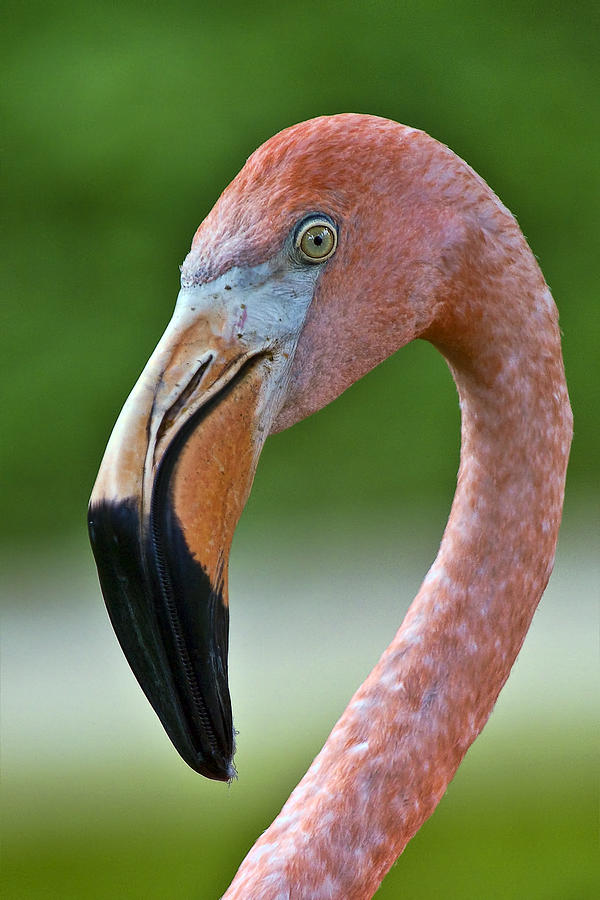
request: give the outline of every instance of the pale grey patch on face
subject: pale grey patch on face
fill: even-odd
[[[288,251],[282,251],[271,259],[253,267],[235,267],[209,282],[201,283],[184,275],[170,328],[175,324],[181,333],[185,330],[186,342],[194,341],[195,333],[201,333],[205,342],[215,350],[215,365],[222,366],[219,357],[222,349],[226,347],[226,353],[242,361],[258,354],[263,355],[263,368],[266,375],[258,410],[258,431],[267,434],[271,423],[285,399],[291,366],[304,321],[314,294],[318,274],[313,267],[297,265]]]
[[[226,319],[228,332],[222,336],[239,340],[248,345],[297,337],[313,297],[320,270],[318,266],[298,265],[290,256],[289,252],[285,251],[258,265],[251,267],[233,267],[212,281],[199,284],[182,274],[182,287],[176,308],[191,308],[198,315],[207,314],[214,320],[220,315]]]

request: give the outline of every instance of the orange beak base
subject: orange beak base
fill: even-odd
[[[89,507],[89,531],[103,594],[111,622],[131,668],[177,750],[190,767],[204,776],[226,782],[236,774],[233,766],[234,740],[227,672],[229,614],[222,584],[213,584],[206,571],[192,556],[170,501],[171,450],[164,459],[155,487],[149,521],[141,521],[138,502],[133,498],[117,502],[106,501]]]

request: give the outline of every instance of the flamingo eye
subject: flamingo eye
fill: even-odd
[[[337,246],[337,232],[332,222],[324,218],[312,218],[299,228],[295,241],[295,245],[301,256],[306,262],[319,263],[329,259],[335,251]]]

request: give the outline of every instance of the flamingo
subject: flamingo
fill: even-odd
[[[366,900],[440,800],[469,746],[481,731],[511,670],[553,567],[572,427],[555,303],[516,221],[487,185],[464,161],[424,132],[370,115],[345,114],[313,119],[280,132],[256,150],[199,227],[181,270],[181,288],[172,320],[122,410],[109,441],[89,505],[90,534],[109,615],[133,671],[184,761],[206,777],[228,781],[233,777],[234,733],[227,679],[228,623],[227,564],[233,532],[249,493],[260,451],[268,434],[288,427],[325,405],[389,355],[417,337],[429,341],[445,356],[457,386],[461,411],[461,457],[454,500],[438,554],[395,637],[343,713],[317,757],[276,818],[247,855],[225,896],[229,900]]]

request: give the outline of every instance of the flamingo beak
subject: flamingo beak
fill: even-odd
[[[172,320],[124,407],[106,449],[89,505],[89,532],[109,617],[133,672],[180,755],[196,772],[224,782],[233,778],[234,735],[227,671],[229,616],[227,578],[228,557],[234,530],[248,496],[260,452],[282,398],[305,304],[296,304],[298,317],[277,335],[265,322],[264,306],[274,305],[273,296],[265,297],[265,280],[230,276],[226,285],[217,282],[182,289]]]

